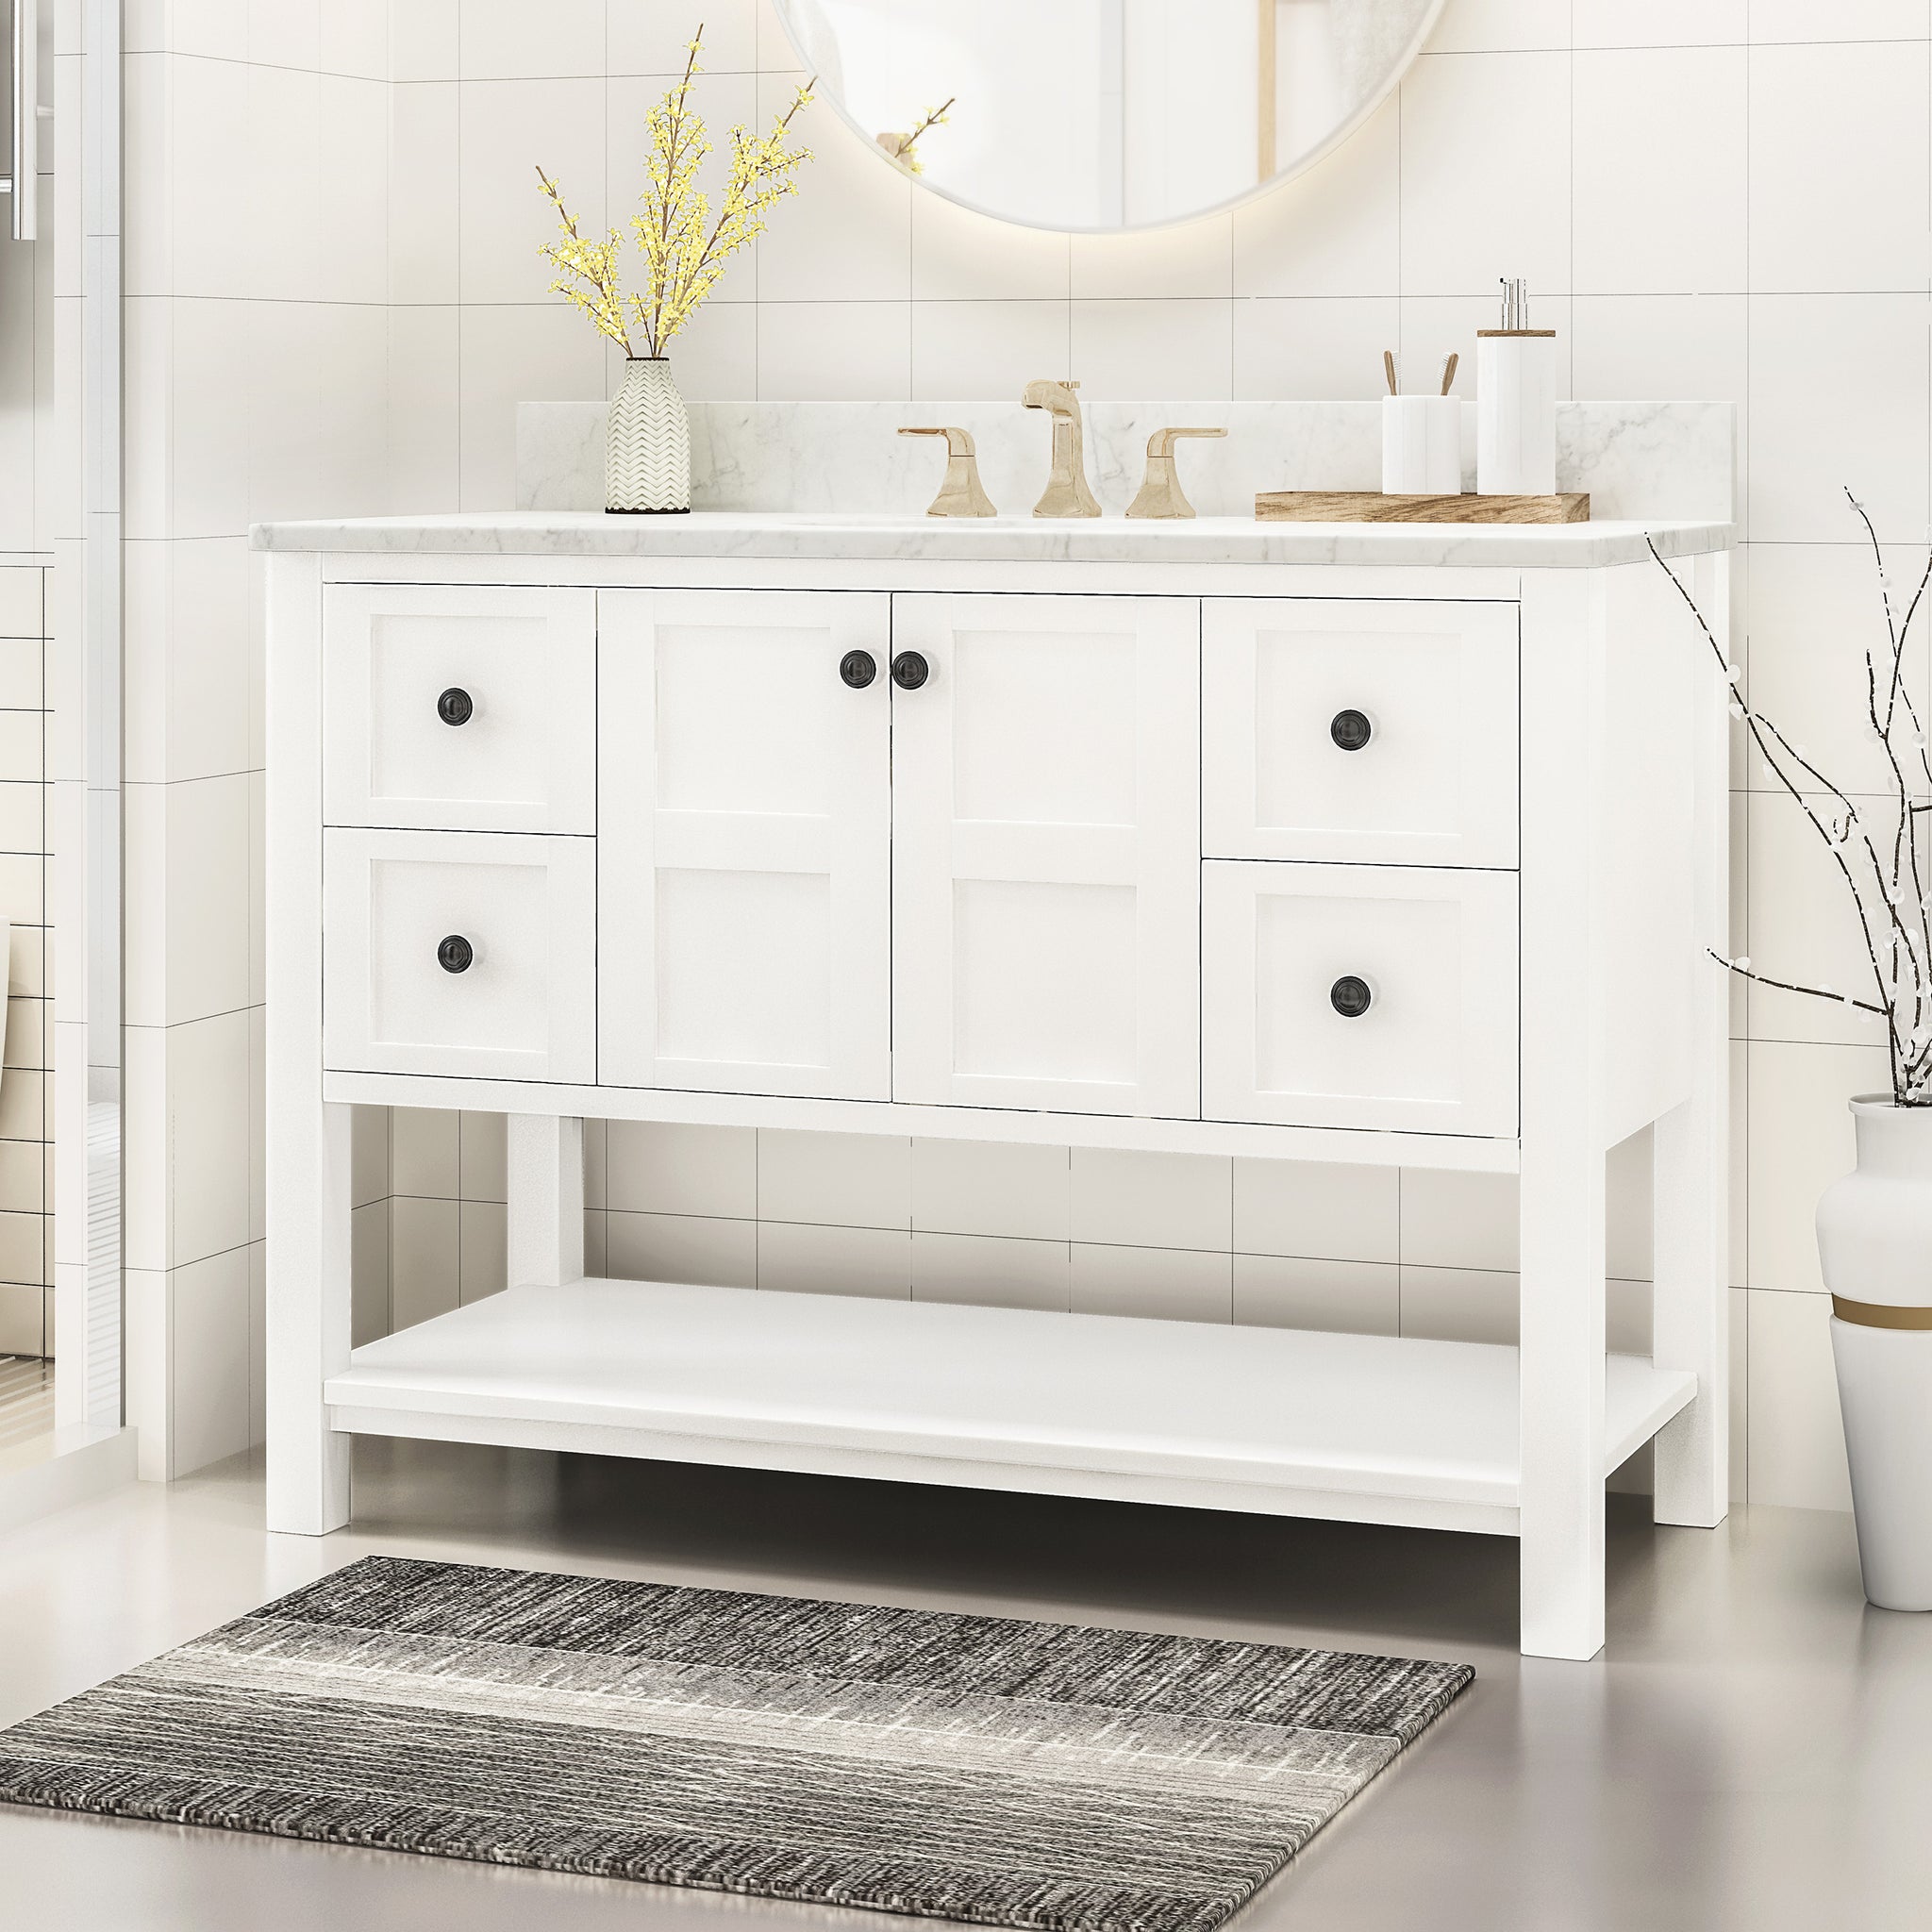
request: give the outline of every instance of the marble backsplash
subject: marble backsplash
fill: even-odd
[[[936,492],[944,469],[944,445],[936,439],[898,437],[900,425],[958,425],[974,436],[984,485],[1002,515],[1027,515],[1046,482],[1051,419],[1009,402],[702,402],[691,404],[694,508],[901,515],[921,513]],[[1200,515],[1252,516],[1256,492],[1288,488],[1377,490],[1380,472],[1380,402],[1094,403],[1085,409],[1088,474],[1107,515],[1120,515],[1140,485],[1148,436],[1162,425],[1225,426],[1226,440],[1182,442],[1177,459],[1183,486]],[[1736,408],[1731,403],[1569,402],[1557,406],[1557,489],[1590,491],[1595,518],[1732,520]],[[604,403],[521,403],[517,422],[517,507],[521,509],[587,510],[602,508]],[[1463,488],[1474,488],[1474,405],[1463,404]]]

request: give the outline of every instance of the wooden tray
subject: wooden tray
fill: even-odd
[[[1541,495],[1391,495],[1364,491],[1290,491],[1257,494],[1255,514],[1259,521],[1485,524],[1571,524],[1590,521],[1590,497],[1586,491]]]

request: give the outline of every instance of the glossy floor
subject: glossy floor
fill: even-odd
[[[1519,1659],[1514,1651],[1515,1546],[1485,1539],[421,1444],[358,1443],[357,1524],[320,1541],[263,1534],[258,1471],[239,1461],[166,1490],[144,1486],[14,1536],[0,1553],[0,1722],[9,1723],[358,1556],[382,1551],[1292,1642],[1311,1641],[1466,1659],[1480,1671],[1474,1691],[1240,1917],[1241,1932],[1920,1932],[1932,1919],[1932,1841],[1923,1812],[1932,1783],[1932,1621],[1866,1608],[1847,1518],[1762,1509],[1712,1533],[1651,1528],[1637,1499],[1612,1498],[1610,1641],[1591,1666]],[[0,1924],[71,1932],[690,1932],[714,1924],[743,1932],[892,1932],[904,1920],[0,1806]]]

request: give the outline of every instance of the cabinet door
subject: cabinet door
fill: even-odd
[[[586,1083],[593,1077],[593,845],[575,837],[342,829],[325,834],[324,1048],[325,1065],[343,1070]]]
[[[599,1056],[607,1084],[853,1098],[886,1099],[890,1091],[890,762],[889,599],[884,593],[604,591],[600,595]],[[856,689],[841,671],[852,652],[870,655],[874,675]]]
[[[325,820],[330,824],[588,835],[594,830],[594,593],[587,589],[347,584],[329,586],[325,594]]]
[[[1516,876],[1501,872],[1260,862],[1210,862],[1203,868],[1204,1113],[1209,1118],[1278,1124],[1508,1137],[1517,1127],[1518,957]]]
[[[927,660],[925,684],[894,692],[894,1097],[903,1101],[1183,1116],[1198,1115],[1198,604],[1186,599],[1029,595],[896,596],[892,648]]]
[[[1208,600],[1203,609],[1204,851],[1212,857],[1508,868],[1517,861],[1517,606],[1494,603],[1266,598]]]

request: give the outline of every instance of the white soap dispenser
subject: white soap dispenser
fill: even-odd
[[[1525,282],[1504,278],[1502,325],[1494,330],[1478,330],[1477,494],[1549,494],[1555,491],[1555,330],[1529,328]]]

